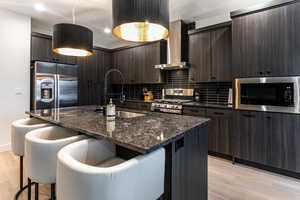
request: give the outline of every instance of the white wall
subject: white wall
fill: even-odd
[[[25,111],[29,109],[30,95],[30,45],[31,23],[31,18],[8,11],[0,9],[0,76],[0,151],[5,151],[10,149],[10,123],[15,120],[26,117]]]

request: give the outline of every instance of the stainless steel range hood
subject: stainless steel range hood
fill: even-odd
[[[187,34],[188,29],[187,24],[180,20],[173,22],[170,25],[170,29],[167,48],[168,52],[167,63],[158,64],[154,66],[155,68],[165,70],[185,69],[189,67],[188,62],[187,64],[188,56],[188,32]]]

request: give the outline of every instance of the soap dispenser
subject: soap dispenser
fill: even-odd
[[[110,101],[108,105],[107,104],[106,112],[106,116],[107,120],[115,120],[116,112],[116,107],[113,103],[112,99],[110,99]]]

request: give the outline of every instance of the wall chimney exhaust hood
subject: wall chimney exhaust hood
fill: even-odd
[[[170,28],[168,42],[167,48],[168,52],[167,57],[167,64],[160,64],[153,66],[157,69],[168,70],[182,69],[186,69],[190,67],[189,66],[187,62],[188,60],[188,26],[181,20],[177,20],[179,21],[171,22],[170,24]]]

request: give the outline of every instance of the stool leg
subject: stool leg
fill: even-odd
[[[20,156],[20,191],[23,187],[23,156]]]
[[[35,200],[39,200],[39,184],[37,183],[35,183]]]
[[[55,184],[51,184],[51,200],[55,200],[56,198]]]
[[[28,178],[28,200],[31,200],[31,180],[32,179]]]

